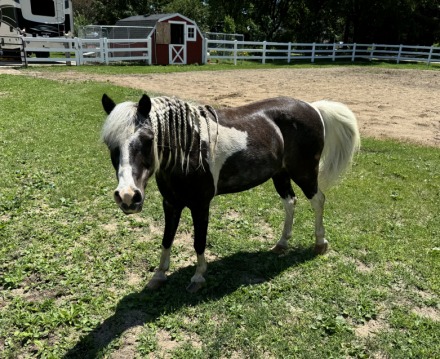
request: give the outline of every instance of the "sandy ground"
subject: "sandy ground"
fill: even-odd
[[[358,118],[360,129],[363,135],[379,138],[390,137],[431,146],[440,147],[440,72],[434,71],[361,68],[342,68],[335,68],[252,70],[211,71],[162,74],[110,75],[94,75],[75,72],[53,73],[31,72],[28,76],[62,80],[82,81],[86,80],[101,81],[109,81],[114,84],[192,100],[221,107],[239,106],[262,99],[280,96],[288,96],[310,102],[323,99],[342,102],[349,106]],[[0,68],[0,73],[23,74],[17,70]]]

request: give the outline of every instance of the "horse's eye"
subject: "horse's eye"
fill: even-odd
[[[119,147],[114,148],[116,149],[112,149],[110,154],[111,156],[111,160],[114,167],[116,169],[118,168],[119,164],[120,151]]]
[[[140,141],[143,143],[151,142],[154,138],[154,136],[153,132],[149,129],[145,128],[147,129],[144,129],[140,132],[139,137]]]

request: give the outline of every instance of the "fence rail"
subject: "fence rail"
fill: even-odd
[[[136,39],[105,39],[106,57],[106,63],[109,64],[109,61],[123,61],[128,59],[133,60],[147,60],[149,64],[151,64],[152,48],[151,37],[144,40]],[[124,53],[122,54],[130,53],[129,57],[119,55],[118,57],[115,53]],[[137,44],[141,47],[136,47]],[[131,47],[133,43],[134,47]]]
[[[152,59],[152,53],[151,38],[143,39],[115,39],[99,38],[95,39],[73,38],[62,38],[20,37],[24,47],[23,51],[22,62],[25,67],[28,63],[39,62],[66,62],[69,66],[74,60],[77,66],[82,65],[86,62],[96,62],[109,64],[110,61],[138,61],[143,60],[150,64]],[[47,53],[47,57],[28,57],[32,53]],[[50,57],[50,53],[55,53],[59,54],[64,52],[64,57]],[[114,55],[119,52],[119,56]]]
[[[72,61],[77,61],[78,54],[78,50],[74,47],[75,39],[67,38],[48,38],[38,37],[34,38],[28,37],[20,37],[23,41],[24,45],[25,58],[28,63],[37,62],[44,62],[65,61],[70,63]],[[54,58],[50,58],[50,52],[64,53],[64,57]],[[47,53],[47,57],[35,57],[37,58],[28,57],[30,53],[38,53],[43,54]],[[74,57],[71,57],[71,53],[74,53]]]
[[[206,62],[210,59],[233,59],[236,66],[237,60],[250,59],[260,59],[264,65],[266,60],[285,60],[289,63],[293,60],[309,60],[313,62],[317,59],[330,59],[333,61],[344,58],[353,60],[358,59],[382,59],[399,61],[416,61],[425,62],[428,66],[432,62],[440,62],[440,47],[428,46],[395,45],[379,44],[359,44],[353,43],[347,44],[331,43],[290,43],[243,41],[213,40],[205,39],[205,48],[208,53],[206,57]],[[416,50],[430,50],[428,51],[414,51]]]

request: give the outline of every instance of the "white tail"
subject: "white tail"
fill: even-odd
[[[360,137],[356,117],[348,107],[341,103],[322,100],[312,103],[312,106],[316,108],[321,115],[324,123],[325,131],[325,141],[319,169],[319,187],[322,189],[330,188],[334,185],[342,174],[344,174],[351,165],[354,153],[360,148]]]

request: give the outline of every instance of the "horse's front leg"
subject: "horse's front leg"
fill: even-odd
[[[165,217],[165,227],[164,234],[161,246],[162,250],[159,267],[147,285],[148,288],[152,289],[156,289],[160,287],[167,279],[165,272],[169,269],[171,248],[177,229],[180,220],[181,214],[183,207],[176,206],[171,204],[164,199],[163,201],[163,205]]]
[[[194,226],[194,246],[197,256],[197,266],[195,275],[191,278],[191,282],[187,288],[188,292],[194,293],[198,291],[202,286],[205,281],[203,276],[206,271],[207,267],[204,254],[206,245],[206,240],[208,227],[209,217],[209,205],[208,207],[191,210]]]

